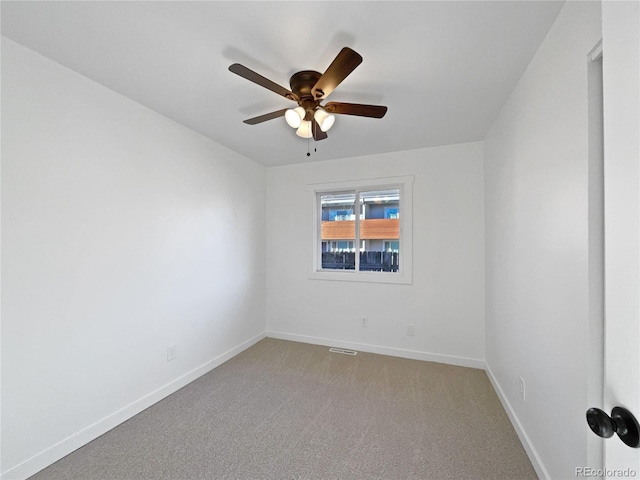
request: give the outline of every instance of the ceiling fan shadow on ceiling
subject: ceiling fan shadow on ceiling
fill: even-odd
[[[232,64],[229,68],[231,72],[272,91],[298,104],[297,108],[286,108],[245,120],[246,124],[253,125],[284,116],[286,121],[292,128],[296,128],[296,135],[305,138],[313,138],[317,141],[327,138],[327,131],[333,124],[335,120],[334,114],[351,115],[374,118],[383,118],[387,111],[387,106],[337,102],[321,103],[363,60],[360,54],[345,46],[339,53],[323,74],[310,70],[301,71],[294,74],[290,79],[290,90],[283,87],[242,65],[237,63]]]

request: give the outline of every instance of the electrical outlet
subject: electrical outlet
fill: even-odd
[[[523,378],[521,377],[519,377],[520,396],[522,401],[526,401],[526,397],[525,382]]]
[[[407,327],[407,336],[414,336],[415,334],[415,325],[411,324],[408,324]]]
[[[368,327],[368,317],[364,316],[360,318],[360,326],[363,327]]]
[[[172,345],[167,347],[167,360],[168,362],[174,360],[176,357],[176,345]]]

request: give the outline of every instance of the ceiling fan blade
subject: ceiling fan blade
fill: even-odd
[[[276,118],[283,116],[288,109],[283,109],[269,113],[256,117],[245,120],[242,122],[250,125],[254,125],[260,123]]]
[[[315,142],[316,141],[322,140],[328,138],[328,137],[327,133],[321,130],[319,125],[315,119],[313,119],[312,122],[312,131]]]
[[[375,118],[383,118],[387,111],[387,106],[357,104],[337,102],[329,102],[323,107],[328,113],[341,114],[361,116]]]
[[[297,102],[297,97],[294,93],[257,73],[240,64],[236,63],[229,66],[229,71],[230,71],[248,80],[272,91],[284,97]]]
[[[316,83],[312,90],[312,93],[315,99],[319,99],[326,98],[363,60],[361,56],[356,52],[348,47],[344,47],[339,53],[324,73]]]

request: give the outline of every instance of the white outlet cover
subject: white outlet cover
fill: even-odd
[[[172,345],[167,347],[167,361],[171,361],[175,359],[176,355],[176,345]]]

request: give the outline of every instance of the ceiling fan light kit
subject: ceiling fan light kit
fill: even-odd
[[[326,112],[322,107],[318,107],[314,114],[314,118],[323,132],[327,132],[333,125],[335,121],[335,116]]]
[[[291,91],[283,87],[240,64],[234,64],[229,67],[230,71],[242,77],[274,92],[298,104],[296,108],[284,109],[258,116],[244,121],[244,123],[252,125],[283,116],[287,124],[296,130],[296,134],[303,138],[313,138],[317,141],[327,138],[326,132],[332,127],[335,121],[335,114],[343,114],[374,118],[381,118],[385,115],[387,110],[386,106],[333,102],[321,106],[321,102],[362,62],[362,57],[350,48],[344,47],[323,74],[310,70],[297,72],[290,79]]]
[[[297,135],[303,138],[310,138],[313,136],[312,127],[312,122],[310,121],[302,121],[296,132]]]
[[[306,113],[303,107],[298,107],[294,109],[288,109],[285,113],[285,119],[288,125],[293,128],[298,128],[300,125],[306,114]]]

